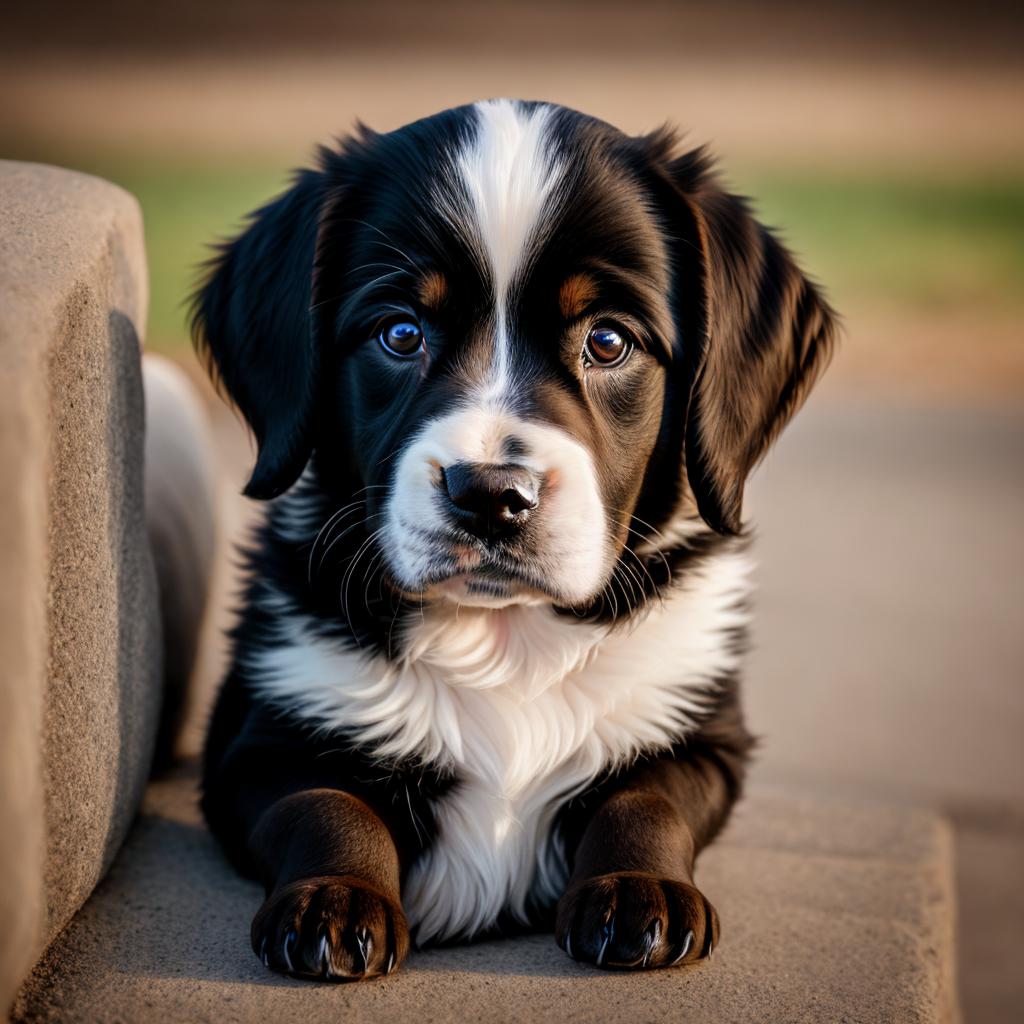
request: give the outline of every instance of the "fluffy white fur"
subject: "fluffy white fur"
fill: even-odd
[[[627,630],[577,622],[540,605],[487,610],[444,603],[429,606],[404,637],[403,658],[394,663],[313,634],[297,611],[282,604],[274,643],[250,657],[248,665],[256,685],[272,701],[331,730],[344,730],[385,760],[413,758],[451,768],[460,782],[437,803],[437,840],[412,869],[402,898],[419,941],[470,935],[494,922],[501,910],[523,918],[529,900],[553,901],[565,885],[564,859],[551,840],[551,824],[558,807],[610,766],[627,762],[646,748],[663,746],[687,735],[709,684],[739,667],[729,632],[746,621],[740,605],[748,591],[746,558],[730,551],[708,560],[665,600]]]

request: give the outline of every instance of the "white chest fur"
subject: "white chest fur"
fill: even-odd
[[[748,561],[732,551],[714,556],[690,573],[684,585],[628,630],[612,630],[557,615],[547,608],[516,606],[500,610],[434,606],[408,630],[402,661],[393,663],[310,633],[297,613],[282,612],[276,645],[253,654],[247,663],[255,683],[265,695],[294,714],[349,733],[386,759],[417,759],[451,768],[460,782],[436,804],[437,839],[411,870],[402,898],[418,941],[469,935],[491,924],[503,910],[523,918],[529,897],[544,902],[557,898],[565,881],[562,853],[551,846],[551,822],[561,804],[608,768],[686,735],[710,685],[739,666],[730,633],[746,621],[739,604],[748,591]]]

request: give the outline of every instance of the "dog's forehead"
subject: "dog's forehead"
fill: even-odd
[[[634,233],[638,221],[649,220],[638,185],[618,158],[631,141],[614,127],[572,110],[551,104],[502,99],[484,101],[429,117],[377,138],[365,181],[366,193],[384,221],[388,234],[409,241],[407,250],[425,261],[461,249],[477,267],[499,306],[566,224],[583,216],[590,232],[602,225],[606,237],[619,228],[626,234]],[[378,224],[371,224],[365,241],[371,246],[379,244]],[[438,296],[437,279],[423,289],[428,294]]]
[[[495,100],[475,104],[467,113],[468,128],[449,168],[461,203],[458,216],[453,219],[453,227],[485,268],[499,310],[545,252],[554,249],[560,258],[606,257],[608,248],[628,249],[639,226],[650,226],[651,220],[638,183],[620,157],[630,141],[613,127],[568,109],[548,104]]]
[[[364,274],[387,274],[384,284],[402,288],[427,310],[458,307],[460,316],[496,322],[500,336],[503,322],[519,320],[524,308],[537,310],[536,299],[568,321],[599,296],[595,279],[636,301],[639,311],[662,319],[661,303],[668,291],[666,247],[659,220],[643,181],[642,147],[633,139],[601,121],[557,105],[509,100],[490,100],[438,114],[376,138],[362,180],[362,246],[350,252],[351,266]],[[398,265],[413,268],[413,281],[402,277]]]
[[[505,100],[482,102],[473,108],[476,119],[475,129],[455,158],[453,170],[465,203],[464,215],[456,222],[467,243],[488,268],[498,308],[504,306],[509,288],[533,249],[542,244],[545,227],[550,222],[566,173],[566,158],[559,150],[552,132],[553,109],[545,104],[529,107]]]

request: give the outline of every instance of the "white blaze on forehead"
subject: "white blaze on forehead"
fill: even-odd
[[[475,104],[479,128],[468,146],[457,158],[457,170],[467,195],[476,236],[471,243],[483,249],[479,256],[487,262],[493,282],[497,325],[495,360],[495,376],[503,382],[508,370],[507,303],[510,286],[530,253],[542,224],[545,206],[564,169],[554,158],[547,129],[552,108],[541,105],[528,110],[510,100],[493,100]]]
[[[546,201],[561,174],[561,167],[553,160],[547,132],[551,109],[543,105],[527,111],[507,99],[477,103],[478,130],[469,147],[458,156],[458,167],[493,277],[497,301],[503,299],[540,222]]]

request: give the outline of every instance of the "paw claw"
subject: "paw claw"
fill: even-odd
[[[645,933],[645,952],[642,960],[642,964],[645,968],[650,966],[650,961],[653,953],[660,941],[662,930],[661,920],[655,919]]]
[[[611,914],[601,929],[601,935],[602,939],[600,948],[597,955],[595,963],[599,966],[603,964],[607,949],[614,936],[614,914]]]
[[[399,906],[385,895],[346,877],[325,876],[293,882],[270,895],[254,919],[252,929],[253,948],[266,967],[295,976],[324,980],[357,979],[381,974],[387,952],[387,973],[396,968],[407,947],[407,924]]]
[[[362,962],[361,966],[357,966],[357,973],[365,973],[368,968],[370,958],[373,946],[372,939],[367,929],[361,929],[356,932],[356,939],[359,956]]]
[[[297,940],[297,933],[293,930],[289,930],[286,934],[282,948],[282,952],[287,968],[289,972],[294,972],[294,967],[290,956],[291,948]]]
[[[321,936],[318,946],[317,959],[318,968],[322,976],[326,978],[330,978],[332,974],[328,944],[328,939],[326,934]]]
[[[692,930],[689,930],[684,938],[682,950],[677,957],[673,960],[671,965],[674,966],[679,963],[685,958],[693,944],[694,934]]]
[[[690,882],[639,872],[624,872],[591,877],[573,885],[560,900],[556,922],[562,947],[574,959],[607,969],[639,970],[668,967],[684,962],[688,963],[709,955],[710,940],[718,938],[718,919],[714,908]]]

